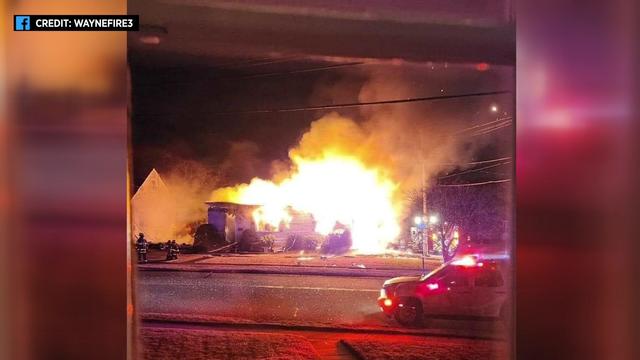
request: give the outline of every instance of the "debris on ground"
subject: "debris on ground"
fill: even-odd
[[[219,253],[225,251],[227,251],[233,248],[238,244],[237,242],[233,242],[233,243],[219,247],[208,252],[211,253]]]

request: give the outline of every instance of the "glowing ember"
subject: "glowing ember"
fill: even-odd
[[[231,188],[220,189],[213,193],[213,198],[219,201],[230,201],[240,203],[262,205],[253,212],[254,221],[260,226],[268,224],[276,228],[282,224],[287,225],[291,220],[290,209],[311,214],[316,222],[315,231],[323,235],[329,234],[340,224],[350,228],[352,239],[352,249],[365,253],[376,253],[383,252],[389,243],[400,234],[399,211],[394,204],[393,199],[397,186],[375,169],[367,167],[354,157],[326,153],[321,159],[307,159],[297,156],[292,156],[293,168],[288,177],[277,183],[255,178],[250,183]]]

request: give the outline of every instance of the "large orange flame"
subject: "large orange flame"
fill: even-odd
[[[311,123],[310,129],[301,137],[299,143],[289,151],[290,164],[284,172],[281,165],[271,180],[255,178],[249,183],[214,191],[211,201],[226,201],[261,206],[252,214],[258,227],[268,224],[274,228],[287,226],[295,212],[311,214],[315,222],[315,231],[325,236],[341,225],[350,228],[353,249],[361,253],[382,253],[400,234],[400,223],[404,203],[401,199],[401,188],[406,189],[414,169],[415,154],[407,150],[411,142],[393,135],[399,131],[385,131],[390,127],[399,126],[399,122],[386,122],[384,130],[370,123],[360,124],[353,120],[335,113],[330,113]]]
[[[353,243],[352,248],[362,253],[376,253],[383,252],[389,243],[399,235],[399,210],[394,204],[393,197],[397,187],[390,179],[384,177],[380,171],[367,167],[358,159],[345,155],[327,153],[319,159],[291,158],[294,165],[289,177],[278,183],[255,178],[250,183],[231,188],[218,189],[212,197],[217,200],[261,205],[253,214],[257,224],[269,224],[277,228],[280,224],[286,224],[291,220],[290,209],[311,214],[316,222],[316,232],[323,235],[330,234],[338,223],[350,227]]]

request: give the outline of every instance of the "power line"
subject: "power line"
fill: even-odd
[[[498,118],[498,119],[483,123],[479,124],[466,128],[460,130],[453,133],[453,135],[458,135],[458,134],[466,132],[470,130],[475,129],[497,123],[501,123],[507,121],[511,122],[512,118],[513,117],[507,117],[503,118]],[[482,128],[481,130],[478,131],[482,131]]]
[[[507,122],[500,123],[488,128],[477,131],[471,134],[468,135],[472,137],[484,135],[504,128],[511,126],[512,121],[505,121]]]
[[[509,126],[512,124],[512,120],[509,118],[504,120],[502,119],[498,120],[501,122],[497,123],[493,121],[478,125],[474,126],[475,130],[468,132],[466,128],[452,136],[464,136],[473,137],[482,135],[490,133]]]
[[[256,59],[238,62],[231,62],[218,64],[208,67],[211,69],[217,69],[220,71],[224,71],[235,70],[253,67],[258,67],[268,65],[288,62],[298,60],[299,56],[294,56],[290,57],[287,57],[275,59],[272,58]],[[203,77],[199,77],[193,80],[184,80],[164,81],[144,83],[140,83],[134,86],[139,87],[162,86],[181,84],[184,84],[214,80],[235,79],[242,78],[242,75],[213,75],[215,76]],[[188,73],[189,71],[182,67],[174,67],[170,68],[162,68],[163,72],[168,72],[172,69],[175,69],[179,71],[173,71],[173,75],[178,75],[181,73]],[[247,75],[247,77],[251,77],[253,75]],[[263,74],[254,74],[258,76]]]
[[[511,156],[507,156],[505,157],[496,159],[486,160],[474,161],[466,163],[465,165],[476,165],[489,163],[494,162],[507,160],[511,160],[512,159]],[[451,164],[454,165],[456,164]]]
[[[491,168],[504,165],[511,163],[511,161],[510,160],[505,162],[497,164],[490,165],[478,168],[472,169],[471,169],[448,175],[439,177],[439,179],[443,179],[457,176],[469,173],[480,171]]]
[[[313,72],[317,71],[321,71],[333,69],[361,65],[366,63],[363,62],[354,62],[350,63],[338,64],[324,66],[320,67],[307,68],[303,69],[286,71],[266,73],[235,76],[224,77],[221,79],[243,79],[258,78],[276,76],[295,74]]]
[[[491,184],[495,184],[509,182],[513,179],[502,179],[500,180],[494,180],[482,182],[474,183],[454,184],[443,184],[435,185],[438,187],[458,187],[477,186]]]
[[[487,163],[488,163],[509,160],[513,159],[511,158],[513,157],[503,157],[501,158],[493,159],[477,161],[469,162],[464,164],[452,163],[442,163],[439,165],[448,166],[471,165],[475,165]]]
[[[253,66],[256,64],[266,64],[270,63],[275,60],[281,61],[282,60],[294,60],[300,57],[296,56],[289,56],[287,57],[276,58],[272,57],[248,58],[239,60],[237,59],[230,61],[215,63],[215,62],[211,64],[210,68],[236,68],[246,66]],[[178,68],[183,69],[185,67],[182,66],[173,68]]]
[[[286,57],[277,59],[271,59],[263,61],[248,62],[244,63],[240,62],[240,63],[223,66],[223,69],[237,69],[242,68],[259,66],[268,65],[286,62],[299,59],[299,56],[294,56],[290,57]]]
[[[240,111],[234,111],[211,113],[208,115],[221,115],[244,114],[274,113],[287,112],[322,110],[366,106],[370,106],[390,104],[409,103],[414,102],[429,101],[446,100],[470,97],[475,97],[497,95],[509,93],[511,92],[506,90],[502,91],[485,92],[453,95],[423,97],[378,101],[364,102],[348,103],[325,105],[291,108],[267,109]]]
[[[458,130],[450,134],[443,134],[438,136],[441,138],[449,138],[458,136],[467,137],[473,137],[482,135],[487,134],[500,129],[510,126],[512,122],[512,117],[505,117],[476,125]],[[458,165],[454,163],[449,164],[442,164],[445,165]],[[469,131],[474,129],[478,129],[470,132]]]
[[[160,86],[195,83],[221,80],[219,81],[236,80],[249,79],[280,76],[315,72],[362,65],[367,64],[364,62],[352,62],[348,63],[345,63],[321,66],[292,70],[263,73],[240,75],[222,75],[206,77],[200,77],[196,79],[186,80],[180,80],[151,83],[144,83],[135,85],[139,87]],[[266,65],[276,63],[276,61],[271,61],[269,62],[241,64],[241,66],[222,67],[223,70],[233,70],[245,67],[258,66]],[[285,62],[292,59],[285,60],[283,59],[277,62]]]
[[[275,58],[271,57],[264,57],[262,58],[251,58],[245,59],[241,61],[236,60],[224,62],[215,63],[215,62],[205,67],[213,69],[228,67],[235,67],[262,62],[271,61]],[[180,66],[163,66],[155,70],[161,70],[165,72],[183,72],[187,71],[184,65]],[[132,64],[134,66],[140,66],[136,60],[139,56],[138,57],[134,56]],[[296,59],[290,57],[288,59]]]

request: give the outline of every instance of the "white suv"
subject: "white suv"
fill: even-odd
[[[508,258],[504,256],[492,256],[466,255],[460,258],[449,261],[427,275],[410,277],[399,277],[385,281],[378,302],[381,309],[385,314],[392,316],[401,324],[407,326],[415,326],[420,324],[424,316],[459,316],[482,317],[500,317],[506,321],[510,316],[509,295],[507,290],[509,277],[508,266]]]

